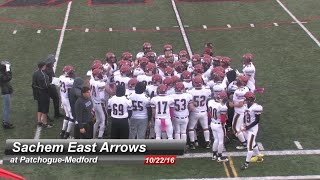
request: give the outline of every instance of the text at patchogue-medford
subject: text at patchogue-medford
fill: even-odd
[[[78,154],[87,155],[183,155],[186,142],[183,140],[152,140],[154,139],[136,140],[129,139],[123,140],[112,140],[114,139],[106,140],[77,140],[45,139],[38,140],[28,139],[8,139],[6,142],[5,154],[8,155],[80,155]]]

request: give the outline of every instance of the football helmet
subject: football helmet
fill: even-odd
[[[123,65],[131,66],[131,63],[128,61],[124,60],[120,60],[118,63],[118,66],[120,70]]]
[[[149,62],[155,63],[156,59],[156,53],[154,52],[148,52],[146,55],[146,56],[149,60]]]
[[[191,76],[192,76],[191,72],[190,72],[186,70],[182,72],[181,77],[182,81],[189,82],[191,81]]]
[[[213,78],[214,82],[219,82],[223,81],[224,77],[225,77],[225,73],[220,71],[218,71],[213,74]]]
[[[203,80],[201,76],[197,76],[193,78],[193,86],[196,88],[201,88],[203,85]]]
[[[95,69],[92,71],[92,75],[95,80],[99,80],[103,79],[102,71],[99,69]]]
[[[98,63],[93,64],[91,69],[93,70],[96,69],[100,69],[98,70],[103,71],[103,65],[102,64],[98,62]]]
[[[246,86],[249,78],[247,78],[249,77],[245,75],[242,75],[238,76],[236,80],[237,84],[237,86],[241,87],[242,86]]]
[[[157,59],[157,63],[160,68],[166,68],[166,60],[167,62],[166,58],[162,57],[161,57]]]
[[[157,74],[156,74],[152,76],[152,81],[153,85],[158,85],[162,83],[162,79],[161,75]]]
[[[174,66],[175,71],[177,71],[177,73],[182,73],[184,68],[184,66],[181,62],[177,61],[173,63],[173,68]]]
[[[181,82],[177,82],[175,85],[175,92],[183,92],[185,89],[184,84]]]
[[[221,92],[219,92],[215,97],[216,100],[221,103],[225,104],[228,98],[227,93],[223,91]]]
[[[246,101],[250,102],[254,102],[256,98],[254,93],[250,91],[249,91],[247,92],[246,92],[244,96],[245,96],[246,100]]]
[[[172,57],[173,55],[173,50],[172,45],[168,44],[164,45],[163,48],[165,57]]]
[[[151,75],[156,73],[155,69],[156,71],[156,65],[153,63],[149,63],[147,64],[145,70],[146,68],[145,72],[146,74]]]
[[[200,64],[198,64],[194,66],[194,71],[193,72],[197,75],[198,74],[202,74],[204,71],[204,69],[202,65]]]
[[[92,65],[91,63],[92,66],[97,63],[102,64],[102,61],[98,59],[94,59],[96,60],[93,60]]]
[[[165,84],[169,89],[172,85],[172,81],[171,77],[167,77],[169,76],[165,77],[165,78],[162,83]]]
[[[194,66],[201,63],[201,58],[199,54],[194,54],[191,59],[192,61],[192,65]]]
[[[67,77],[72,77],[74,73],[74,68],[72,66],[68,65],[66,66],[64,66],[63,71],[64,75]]]
[[[138,82],[136,78],[133,78],[129,80],[128,83],[128,88],[130,89],[134,89],[137,83]]]
[[[173,85],[181,80],[180,79],[180,78],[176,76],[171,76],[172,83]]]
[[[182,50],[179,52],[179,56],[178,56],[180,60],[183,56],[184,57],[188,59],[188,52],[185,50]]]
[[[166,75],[164,76],[173,76],[174,74],[174,69],[170,67],[166,67],[165,70],[164,74]]]
[[[124,52],[122,55],[121,59],[124,60],[132,62],[133,61],[133,57],[131,53],[129,52]]]
[[[217,56],[213,57],[213,66],[215,67],[220,66],[220,61],[221,63],[222,56]]]
[[[124,65],[120,68],[120,72],[122,76],[126,76],[129,77],[131,73],[131,71],[130,66],[126,65]]]
[[[221,66],[216,66],[218,67],[214,67],[212,71],[212,73],[214,73],[219,71],[224,73],[225,71],[225,69]]]
[[[211,65],[212,60],[211,56],[205,55],[204,56],[202,60],[202,64],[205,70],[209,69]]]
[[[144,70],[145,70],[146,66],[149,62],[149,59],[145,57],[141,57],[140,59],[139,57],[139,61],[138,59],[140,67]]]
[[[152,47],[151,43],[147,42],[144,42],[143,45],[143,51],[145,54],[152,51]]]
[[[117,61],[116,58],[115,54],[111,52],[107,52],[109,53],[106,53],[106,62],[111,63],[115,63]]]
[[[251,53],[247,53],[243,55],[243,64],[248,65],[246,64],[250,64],[253,60],[254,57],[253,56]]]
[[[157,89],[159,95],[165,95],[167,90],[167,86],[163,84],[160,84]]]
[[[220,62],[222,67],[227,68],[229,65],[230,67],[230,64],[232,60],[230,57],[222,57],[221,61]]]

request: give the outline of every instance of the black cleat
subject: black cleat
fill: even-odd
[[[67,131],[64,136],[64,139],[68,139],[70,135],[69,131],[68,133]]]
[[[207,141],[205,145],[206,150],[207,149],[210,149],[211,148],[210,141]]]
[[[190,142],[189,148],[193,150],[195,150],[196,149],[195,144],[194,142]]]
[[[6,129],[13,129],[14,127],[14,125],[10,123],[5,122],[4,124],[3,122],[3,128]]]
[[[248,163],[244,163],[240,168],[242,170],[244,170],[248,168],[249,166],[249,164]]]
[[[63,129],[60,133],[60,139],[64,139],[65,131]]]

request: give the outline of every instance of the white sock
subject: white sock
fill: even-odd
[[[74,126],[74,122],[70,121],[68,123],[68,127],[66,132],[70,133],[72,129]]]
[[[65,119],[64,119],[63,123],[62,130],[65,131],[67,130],[68,124],[69,121]]]
[[[204,137],[206,142],[208,142],[210,139],[210,134],[209,130],[204,130]]]

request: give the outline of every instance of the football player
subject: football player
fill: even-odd
[[[194,71],[194,67],[198,64],[201,64],[201,56],[198,54],[194,54],[191,59],[191,64],[189,65],[187,70],[192,73]]]
[[[155,52],[148,52],[146,56],[149,60],[149,62],[153,63],[157,63],[156,62],[157,57]]]
[[[96,59],[92,62],[91,67],[91,69],[87,71],[86,75],[86,79],[87,85],[91,85],[89,83],[90,79],[91,79],[93,78],[92,73],[93,70],[99,68],[97,69],[101,69],[102,72],[103,70],[103,65],[101,61],[102,60]]]
[[[137,59],[141,58],[142,57],[146,57],[148,52],[152,52],[152,47],[151,43],[147,42],[144,42],[143,45],[142,52],[137,53],[136,58]]]
[[[181,58],[185,58],[189,59],[189,56],[187,51],[185,50],[181,50],[179,53],[179,57],[178,55],[179,61]]]
[[[208,124],[207,107],[206,105],[207,101],[211,96],[211,92],[209,89],[203,88],[203,81],[201,76],[196,76],[193,80],[193,84],[194,88],[188,91],[193,97],[193,102],[195,107],[193,111],[190,114],[190,118],[188,126],[190,141],[190,149],[195,149],[195,141],[194,136],[195,132],[194,128],[198,121],[199,121],[203,129],[204,137],[206,142],[205,146],[206,148],[210,148],[210,134]]]
[[[225,130],[224,126],[227,118],[226,116],[227,112],[227,108],[226,103],[228,98],[226,93],[224,92],[219,92],[214,99],[210,99],[208,102],[208,115],[211,119],[211,124],[210,124],[212,132],[214,139],[212,150],[213,151],[212,160],[216,160],[219,162],[223,162],[228,161],[228,158],[222,156],[224,145]]]
[[[158,95],[157,92],[158,87],[162,82],[162,77],[158,74],[156,74],[152,76],[152,85],[148,85],[146,88],[146,94],[151,98],[152,98]]]
[[[156,65],[152,63],[149,63],[146,65],[145,72],[143,75],[138,75],[137,78],[138,82],[142,82],[146,85],[145,86],[151,85],[152,83],[152,77],[156,72]]]
[[[165,69],[167,66],[167,62],[165,58],[163,57],[159,57],[157,60],[157,67],[158,65],[157,72],[158,72],[160,76],[164,78],[165,76]]]
[[[93,73],[93,79],[90,80],[90,87],[91,99],[93,103],[93,107],[95,112],[96,121],[93,128],[93,138],[99,137],[98,138],[98,139],[102,139],[104,134],[106,117],[107,113],[106,110],[106,106],[105,101],[106,103],[105,96],[107,83],[103,81],[103,75],[100,69],[94,69],[92,73]],[[97,130],[98,132],[98,137],[97,134]]]
[[[175,70],[175,76],[178,76],[180,78],[181,77],[181,73],[182,73],[184,69],[184,65],[179,61],[175,61],[177,62],[174,62],[173,66]]]
[[[171,118],[172,120],[174,113],[174,101],[171,96],[166,96],[166,95],[167,86],[163,84],[160,85],[159,85],[157,90],[158,92],[158,96],[152,98],[150,102],[152,110],[152,115],[154,119],[154,124],[155,124],[154,128],[156,136],[156,139],[161,139],[162,132],[166,132],[168,139],[173,139],[173,130]]]
[[[244,122],[242,130],[246,132],[247,140],[249,142],[247,145],[247,151],[246,162],[241,166],[241,170],[246,170],[249,166],[249,162],[253,161],[256,162],[262,162],[263,160],[263,155],[259,153],[259,150],[256,142],[256,138],[258,131],[259,126],[258,125],[260,120],[260,116],[263,110],[263,107],[255,102],[255,96],[253,92],[248,92],[244,94],[245,100],[244,108],[245,110],[244,117]],[[253,154],[255,157],[252,158]]]
[[[136,67],[135,68],[133,72],[133,76],[136,77],[139,75],[145,74],[144,73],[146,69],[146,65],[149,63],[149,59],[145,57],[142,57],[138,59],[135,61],[139,64],[134,66]]]
[[[105,56],[106,64],[102,65],[104,66],[104,70],[106,71],[106,75],[109,77],[112,77],[110,76],[114,73],[113,72],[117,70],[117,63],[116,65],[117,60],[115,54],[111,52],[107,52],[109,53],[106,53],[106,58]]]
[[[188,70],[189,70],[189,66],[191,66],[190,62],[189,64],[189,59],[185,58],[187,57],[182,57],[178,60],[182,63],[183,67],[183,71]],[[189,71],[192,72],[192,70]]]
[[[240,75],[237,79],[237,83],[238,89],[234,92],[233,97],[233,101],[231,102],[229,102],[229,106],[234,108],[235,111],[232,123],[232,128],[234,132],[236,137],[239,139],[240,143],[241,144],[235,148],[239,149],[245,149],[247,144],[243,131],[241,131],[241,128],[243,124],[244,114],[245,110],[244,105],[245,96],[244,96],[249,90],[247,86],[246,88],[246,85],[248,81],[248,77],[244,75]]]
[[[187,127],[189,120],[189,112],[192,112],[194,108],[193,100],[192,99],[192,95],[188,93],[185,93],[185,88],[182,82],[177,82],[175,85],[175,94],[170,95],[174,100],[174,116],[173,120],[174,130],[175,130],[174,135],[175,139],[182,139],[187,140],[187,135],[186,133]]]
[[[60,138],[63,139],[67,139],[69,136],[71,131],[74,126],[74,122],[75,122],[74,118],[72,115],[71,108],[68,95],[69,90],[72,88],[74,80],[74,69],[72,66],[68,65],[69,66],[64,66],[63,70],[63,74],[59,77],[60,87],[60,93],[62,106],[65,112],[65,117],[63,123],[62,130],[61,128]]]
[[[253,55],[249,53],[248,53],[244,55],[243,56],[243,73],[249,77],[248,84],[247,82],[247,87],[249,88],[251,92],[255,92],[255,67],[252,62],[253,60]]]
[[[225,69],[225,73],[229,72],[229,71],[233,70],[230,65],[232,60],[230,57],[222,57],[221,62],[221,66]]]
[[[162,82],[162,83],[167,86],[166,94],[169,95],[176,93],[175,92],[174,87],[173,89],[173,84],[172,80],[170,76],[165,77]]]
[[[128,89],[126,89],[125,97],[126,96],[127,97],[131,95],[131,94],[135,92],[135,87],[137,83],[138,82],[136,78],[131,78],[128,82]]]
[[[173,54],[173,49],[172,45],[168,44],[167,44],[163,46],[164,55],[160,55],[159,58],[162,57],[164,57],[166,60],[168,66],[172,67],[172,64],[176,61],[178,60],[178,56],[177,54]]]
[[[192,81],[192,76],[191,72],[190,72],[186,70],[184,71],[183,71],[181,75],[181,79],[183,83],[186,90],[191,90],[193,88]]]
[[[124,65],[122,66],[121,66],[120,70],[121,76],[116,76],[115,75],[114,80],[117,86],[120,85],[124,86],[127,90],[128,86],[128,82],[131,78],[130,79],[131,74],[131,70],[129,66],[128,65]]]

